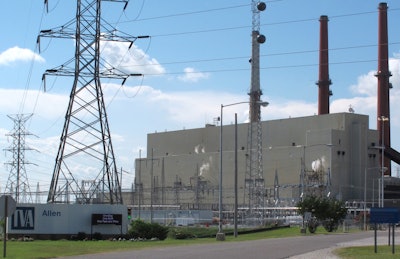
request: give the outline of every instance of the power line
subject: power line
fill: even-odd
[[[224,31],[232,30],[252,28],[251,27],[246,25],[244,26],[228,27],[212,29],[199,30],[195,31],[190,31],[173,33],[161,34],[152,35],[152,37],[160,37],[175,36],[192,34],[196,34],[213,32]]]
[[[155,66],[163,65],[161,66],[178,64],[193,63],[212,62],[225,61],[241,59],[247,59],[250,57],[248,56],[238,56],[236,57],[229,57],[213,58],[205,59],[189,60],[185,60],[166,62],[159,63],[155,64],[139,65],[129,65],[130,68],[131,67]],[[272,53],[260,55],[260,57],[268,57],[276,56],[295,55],[302,54],[315,53],[319,51],[320,50],[299,50],[301,51],[282,52],[276,53]],[[365,45],[361,45],[344,47],[332,48],[328,50],[331,51],[347,50],[365,48],[375,47],[378,45],[376,44],[369,44]],[[396,45],[400,44],[400,42],[393,42],[388,44],[389,45]],[[128,66],[121,66],[122,68],[124,67],[128,67]]]
[[[246,7],[250,5],[248,4],[244,4],[240,5],[232,6],[217,8],[209,9],[196,11],[180,13],[166,15],[160,16],[150,17],[138,19],[130,20],[128,20],[120,23],[127,23],[141,21],[152,20],[159,19],[163,19],[175,17],[190,15],[203,13],[207,13],[212,12],[225,10],[239,8]]]
[[[229,57],[206,59],[191,60],[181,61],[176,61],[166,62],[159,64],[149,64],[144,66],[157,66],[161,65],[163,66],[168,65],[179,64],[196,63],[209,62],[226,61],[238,59],[248,59],[248,56],[240,56],[238,57]],[[148,76],[161,75],[173,75],[191,73],[215,73],[228,72],[247,71],[251,68],[239,68],[237,69],[222,69],[201,71],[187,72],[175,72],[144,74]],[[260,70],[278,69],[304,67],[318,66],[317,62],[310,64],[287,65],[283,66],[275,66],[261,67]],[[318,50],[306,50],[302,51],[298,51],[275,53],[261,55],[262,57],[275,56],[280,56],[311,53],[318,52]],[[365,60],[351,60],[336,62],[331,62],[328,64],[333,65],[350,64],[363,63],[376,62],[378,59],[369,59]],[[369,44],[367,45],[363,45],[344,47],[332,48],[331,51],[347,50],[363,48],[376,47],[376,44]],[[396,45],[400,44],[400,42],[393,42],[388,45]],[[143,65],[131,65],[128,67],[133,67],[138,66],[143,67]],[[125,65],[120,67],[126,67]]]
[[[248,71],[251,69],[249,68],[238,68],[236,69],[224,69],[206,70],[202,71],[186,72],[169,72],[161,74],[144,74],[144,76],[170,75],[188,74],[205,73],[216,73],[231,72]],[[260,67],[260,70],[284,69],[291,68],[312,67],[320,65],[317,63],[313,63],[311,64],[306,64],[290,65],[276,66]],[[349,61],[335,62],[331,62],[328,64],[333,65],[353,64],[360,63],[366,63],[375,62],[378,60],[376,59],[369,59],[367,60],[359,60]]]
[[[155,19],[176,16],[190,15],[200,13],[204,13],[244,7],[250,4],[243,4],[245,5],[240,5],[218,8],[188,12],[162,16],[148,18],[136,20],[139,21],[149,19]],[[167,36],[180,35],[211,32],[238,29],[247,28],[250,26],[240,26],[238,27],[234,27],[214,29],[195,31],[182,32],[176,33],[155,35],[151,37],[163,37]],[[162,65],[174,64],[185,63],[190,63],[207,62],[229,60],[249,58],[247,57],[227,57],[225,58],[221,58],[201,60],[181,61],[175,61],[163,63]],[[315,52],[318,50],[307,50],[305,51],[299,51],[269,54],[265,55],[261,55],[261,57],[273,56],[286,55],[297,54],[301,54]],[[277,25],[282,24],[303,22],[310,21],[315,21],[316,18],[308,19],[303,19],[270,23],[263,24],[263,26]],[[376,11],[369,11],[367,12],[362,12],[330,16],[330,18],[337,18],[376,13]],[[367,46],[361,46],[347,47],[350,48],[355,48],[373,46],[377,45],[369,45]],[[390,11],[395,11],[400,10],[400,8],[395,8]],[[330,49],[332,50],[347,49],[346,47],[344,48]],[[171,73],[174,74],[184,74],[181,72],[177,73]],[[131,65],[131,67],[138,66],[140,65]],[[146,66],[151,66],[155,64],[150,64]],[[120,21],[117,23],[125,23]],[[272,2],[278,2],[276,1],[269,1]],[[237,71],[236,69],[232,71]],[[170,72],[166,74],[171,74]]]
[[[202,30],[190,31],[172,33],[168,33],[152,35],[152,37],[161,37],[176,36],[192,34],[196,34],[213,32],[233,30],[252,28],[251,27],[250,25],[242,25],[244,26],[226,27],[222,28],[206,29]],[[308,22],[315,21],[319,19],[319,17],[312,17],[314,18],[309,18],[293,20],[282,21],[266,23],[261,24],[261,26],[273,26],[286,24],[297,23]],[[362,12],[345,14],[341,14],[330,16],[329,15],[329,19],[343,18],[357,16],[377,13],[377,11],[369,11],[367,12]],[[391,11],[399,11],[400,9],[400,8],[393,8],[395,9],[391,9]],[[154,20],[155,19],[159,18],[159,17],[154,17]],[[160,18],[163,18],[165,16],[161,16]],[[187,14],[192,14],[190,13],[184,13]],[[170,16],[174,16],[176,15],[172,15]]]

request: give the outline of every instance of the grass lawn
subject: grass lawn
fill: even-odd
[[[215,236],[208,238],[201,238],[185,240],[179,240],[168,238],[163,241],[108,241],[104,240],[100,241],[74,241],[64,240],[52,241],[36,240],[31,242],[13,241],[7,241],[7,254],[6,258],[14,259],[19,258],[51,258],[67,256],[98,253],[110,251],[135,250],[149,248],[153,247],[172,246],[191,245],[196,244],[213,243],[217,242]],[[291,227],[249,234],[239,234],[237,238],[232,235],[226,235],[226,242],[241,241],[245,241],[269,238],[277,238],[295,236],[300,236],[300,227]],[[317,234],[326,234],[327,232],[321,227],[317,229]],[[209,232],[216,231],[216,229],[209,228]],[[0,248],[1,253],[3,253],[3,248]],[[205,232],[203,229],[197,231]],[[305,235],[314,235],[308,233]],[[356,257],[347,257],[351,259]],[[227,230],[228,232],[233,230]]]
[[[383,245],[384,246],[378,246],[377,249],[377,253],[374,252],[374,246],[351,247],[342,248],[338,249],[335,250],[334,253],[342,258],[347,259],[356,259],[361,258],[365,259],[372,258],[378,258],[376,259],[383,258],[399,258],[400,256],[400,246],[395,246],[395,254],[392,254],[392,247]]]
[[[7,244],[6,257],[11,259],[22,258],[26,259],[29,258],[49,258],[96,253],[111,251],[133,250],[164,246],[176,246],[198,244],[217,242],[215,237],[210,238],[201,238],[186,240],[179,240],[168,238],[163,241],[86,241],[78,241],[60,240],[56,241],[44,240],[37,240],[29,242],[15,241],[8,241]],[[296,236],[300,236],[300,230],[298,227],[294,227],[249,234],[241,234],[236,238],[231,235],[226,235],[226,242],[239,241],[244,241],[268,238],[274,238]],[[0,250],[3,255],[3,245]]]

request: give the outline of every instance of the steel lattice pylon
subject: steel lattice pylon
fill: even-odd
[[[265,197],[265,185],[263,173],[262,144],[262,136],[261,113],[260,107],[262,91],[260,89],[260,47],[259,45],[265,41],[265,37],[259,33],[260,25],[260,11],[265,10],[265,4],[256,0],[252,0],[252,45],[251,68],[251,85],[249,94],[250,98],[250,104],[248,137],[246,165],[245,188],[245,197],[249,209],[248,212],[248,217],[255,219],[260,223],[264,217]]]
[[[21,114],[11,116],[7,116],[14,121],[14,127],[13,131],[6,135],[12,137],[12,146],[5,150],[12,153],[13,159],[12,161],[5,163],[11,166],[10,171],[5,190],[5,193],[10,195],[14,198],[17,203],[32,203],[32,198],[29,184],[26,172],[25,165],[30,163],[25,160],[25,150],[32,150],[26,147],[25,142],[25,138],[27,135],[31,135],[31,133],[27,132],[25,127],[25,123],[31,118],[32,114],[27,115]]]
[[[75,40],[75,58],[57,68],[46,70],[43,77],[45,81],[46,75],[67,76],[73,76],[74,80],[65,119],[48,196],[47,203],[102,203],[117,204],[122,203],[121,191],[104,100],[100,78],[110,78],[126,80],[130,75],[122,72],[115,68],[108,68],[100,56],[100,41],[110,41],[133,42],[138,38],[131,36],[117,36],[114,29],[106,22],[101,19],[101,0],[77,0],[77,6],[76,17],[65,25],[58,28],[41,31],[38,39],[44,37],[67,38]],[[108,0],[110,2],[126,2],[128,1]],[[70,195],[76,198],[71,200]]]

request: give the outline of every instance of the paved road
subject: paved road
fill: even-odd
[[[285,238],[268,239],[240,242],[216,242],[212,244],[191,245],[185,246],[169,247],[155,248],[139,250],[98,254],[69,257],[64,257],[70,259],[80,259],[87,258],[106,259],[110,258],[127,259],[209,259],[218,258],[241,259],[264,258],[270,259],[287,258],[298,255],[309,253],[309,252],[332,247],[339,243],[348,242],[373,237],[373,230],[368,232],[354,233],[305,236]],[[379,232],[379,236],[387,235],[387,232]]]

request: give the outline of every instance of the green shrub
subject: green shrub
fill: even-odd
[[[172,229],[171,229],[169,234],[171,238],[178,239],[191,239],[196,238],[196,235],[191,232],[190,230],[183,228],[174,228]]]
[[[153,237],[158,238],[160,240],[165,240],[167,238],[169,229],[168,228],[168,227],[163,226],[157,223],[152,223],[150,227],[150,233],[151,233]]]
[[[134,239],[140,238],[144,238],[144,233],[148,232],[149,229],[148,224],[147,224],[143,221],[139,219],[131,222],[130,227],[130,228],[128,231],[128,236],[131,238],[136,238]]]
[[[344,218],[347,214],[347,209],[345,206],[344,202],[333,199],[311,195],[312,196],[307,196],[301,201],[297,203],[298,210],[300,214],[304,217],[306,212],[311,212],[313,217],[315,217],[317,222],[312,222],[310,232],[314,233],[320,221],[325,229],[329,232],[336,231],[339,224]]]
[[[131,238],[136,238],[134,239],[140,238],[149,239],[156,238],[160,240],[165,240],[167,237],[169,229],[168,228],[157,223],[147,223],[139,219],[132,221],[131,224],[130,228],[128,232],[128,236]]]

